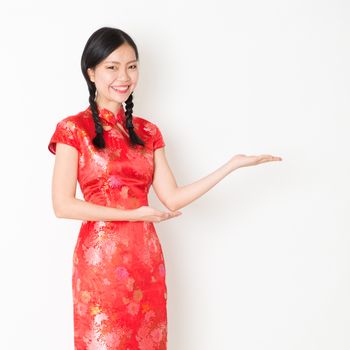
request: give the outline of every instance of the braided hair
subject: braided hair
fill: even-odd
[[[129,44],[134,49],[137,61],[139,58],[138,51],[136,45],[131,37],[126,33],[120,29],[108,27],[102,27],[93,33],[88,40],[85,46],[81,59],[81,69],[88,86],[89,94],[89,102],[95,127],[96,134],[92,141],[97,148],[105,148],[105,141],[103,137],[103,127],[99,116],[97,104],[95,100],[96,96],[96,88],[95,83],[91,81],[87,72],[88,68],[93,68],[120,46],[125,43]],[[133,117],[133,93],[131,93],[125,103],[126,127],[129,134],[131,145],[134,146],[137,144],[144,146],[144,141],[135,133],[132,119]]]
[[[132,120],[133,106],[134,106],[133,101],[133,93],[131,93],[128,98],[125,102],[126,127],[128,130],[132,145],[139,144],[143,146],[144,146],[144,144],[143,140],[139,138],[139,136],[135,133],[133,124]]]

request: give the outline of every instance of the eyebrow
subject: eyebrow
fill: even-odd
[[[106,61],[106,63],[119,63],[121,62],[115,61]],[[137,62],[137,60],[133,60],[128,62],[127,61],[127,65],[128,63]]]

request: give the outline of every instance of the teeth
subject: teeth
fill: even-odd
[[[129,87],[130,86],[127,87],[122,89],[114,87],[111,87],[115,90],[122,91],[126,91]]]

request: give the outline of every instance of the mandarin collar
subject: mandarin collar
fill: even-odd
[[[115,125],[117,121],[123,125],[125,124],[125,111],[123,107],[123,105],[121,105],[119,109],[116,114],[116,115],[111,111],[109,109],[97,106],[99,114],[99,117],[109,124],[114,125]],[[92,113],[90,105],[86,108],[86,112],[88,112],[92,117]]]

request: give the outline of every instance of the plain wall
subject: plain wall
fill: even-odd
[[[239,152],[250,155],[266,153],[282,157],[283,161],[238,169],[196,201],[181,210],[183,216],[155,225],[165,254],[168,295],[168,350],[210,350],[214,349],[265,350],[346,350],[350,348],[350,294],[349,151],[350,12],[348,2],[332,0],[202,1],[136,1],[14,2],[1,5],[0,17],[1,41],[1,206],[1,290],[0,348],[8,350],[21,349],[52,350],[73,349],[73,316],[71,287],[72,255],[81,221],[55,218],[51,204],[51,181],[54,159],[47,146],[57,122],[88,107],[88,90],[80,69],[80,56],[88,38],[98,27],[111,26],[123,29],[133,37],[140,51],[140,79],[135,92],[134,114],[142,116],[158,125],[164,136],[167,157],[179,185],[189,184],[209,174]],[[154,207],[164,208],[151,190],[150,201]]]

